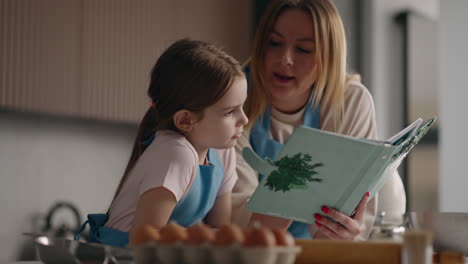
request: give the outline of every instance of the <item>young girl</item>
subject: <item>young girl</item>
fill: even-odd
[[[173,43],[160,57],[152,71],[148,94],[152,102],[140,125],[129,162],[114,196],[108,215],[89,215],[90,231],[89,242],[96,242],[118,246],[125,246],[132,237],[132,233],[143,225],[149,224],[159,228],[173,220],[183,226],[189,226],[201,220],[215,228],[230,222],[231,214],[231,191],[237,179],[235,153],[233,148],[248,121],[243,111],[243,105],[247,95],[247,84],[243,73],[237,61],[216,47],[203,42],[184,39]]]

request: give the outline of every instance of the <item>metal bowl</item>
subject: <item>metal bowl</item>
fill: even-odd
[[[125,248],[120,248],[104,245],[92,243],[88,243],[64,238],[60,238],[45,236],[37,236],[34,240],[40,260],[46,264],[67,264],[90,263],[131,263],[132,259],[130,251]]]
[[[409,214],[410,229],[423,229],[432,231],[433,235],[433,242],[434,250],[441,252],[446,250],[455,251],[468,255],[468,213],[449,213],[427,212],[413,212]]]

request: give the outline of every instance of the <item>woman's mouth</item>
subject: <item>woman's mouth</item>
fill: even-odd
[[[295,79],[295,77],[287,75],[274,72],[273,75],[274,75],[274,79],[279,82],[282,83],[287,83]]]

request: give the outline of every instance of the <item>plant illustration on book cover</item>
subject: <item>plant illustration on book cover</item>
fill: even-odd
[[[318,173],[316,169],[323,166],[323,163],[315,163],[311,165],[312,158],[309,154],[298,153],[290,157],[286,156],[273,163],[279,168],[275,170],[267,177],[265,185],[269,190],[286,192],[292,189],[302,189],[306,188],[308,182],[322,182],[323,179],[315,177]]]
[[[311,224],[315,222],[314,213],[320,213],[322,205],[326,205],[350,216],[365,193],[370,192],[372,198],[394,174],[403,159],[428,131],[433,124],[436,118],[434,117],[422,125],[422,119],[417,120],[407,127],[385,141],[357,138],[303,126],[298,126],[285,143],[282,150],[274,160],[258,156],[251,148],[244,148],[242,154],[245,161],[260,174],[266,176],[261,178],[257,188],[247,203],[247,208],[253,212],[285,218]]]

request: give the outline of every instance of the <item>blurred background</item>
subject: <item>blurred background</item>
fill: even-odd
[[[268,0],[252,0],[137,0],[0,0],[0,261],[33,259],[36,253],[22,232],[66,232],[91,212],[105,212],[128,160],[138,123],[150,103],[145,94],[151,68],[160,53],[175,40],[186,37],[214,42],[242,62],[248,58],[256,25]],[[438,115],[437,125],[412,152],[400,169],[408,196],[408,211],[468,212],[468,204],[464,195],[468,180],[463,151],[468,149],[464,136],[468,126],[463,117],[468,113],[466,103],[468,92],[463,64],[468,60],[468,30],[468,0],[335,0],[347,30],[349,71],[361,73],[363,81],[374,97],[380,138],[386,139],[419,117],[426,119]]]

